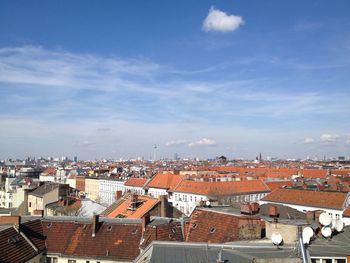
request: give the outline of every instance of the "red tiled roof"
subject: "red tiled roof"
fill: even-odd
[[[107,213],[103,213],[103,215],[109,218],[123,217],[124,218],[141,218],[160,202],[160,200],[158,199],[147,196],[143,196],[139,195],[137,198],[138,202],[138,204],[134,210],[131,209],[132,195],[130,195],[123,199],[118,201],[117,202],[118,205],[114,206],[114,207],[113,211],[108,208],[105,210],[109,212]]]
[[[294,184],[290,181],[265,181],[265,183],[271,191],[274,191],[275,189],[282,188],[284,187],[289,186],[289,187],[293,185]]]
[[[55,175],[57,171],[57,169],[53,167],[49,167],[41,173],[43,174],[41,175]]]
[[[324,170],[310,169],[303,169],[298,172],[305,178],[326,178],[328,173],[328,170]]]
[[[124,185],[127,186],[142,187],[146,184],[147,180],[148,179],[142,178],[129,178],[125,183]]]
[[[295,189],[279,188],[269,194],[260,200],[270,202],[291,204],[314,207],[325,208],[342,209],[348,193],[342,192],[320,191]]]
[[[174,174],[170,173],[158,173],[153,177],[149,183],[148,182],[147,188],[153,188],[170,189],[175,187],[183,180],[183,176],[181,175]]]
[[[33,247],[24,239],[24,237],[11,226],[4,230],[0,231],[0,262],[6,263],[19,262],[26,262],[30,259],[41,253],[43,251],[35,251]]]
[[[221,243],[233,241],[241,239],[255,239],[260,238],[261,234],[260,232],[251,233],[251,235],[240,236],[240,227],[248,224],[258,226],[259,229],[261,225],[260,219],[256,218],[240,217],[238,216],[211,211],[199,210],[195,210],[191,216],[189,227],[186,238],[186,242],[198,242]]]
[[[345,209],[343,213],[343,216],[346,217],[350,217],[350,207],[349,207]]]
[[[190,193],[202,195],[209,195],[213,194],[218,195],[230,195],[244,193],[265,192],[269,192],[269,188],[260,180],[233,181],[223,182],[208,182],[196,181],[184,180],[172,191],[175,192]]]
[[[151,242],[155,240],[162,241],[183,241],[184,239],[182,234],[182,230],[181,223],[179,222],[169,222],[171,223],[167,223],[159,225],[147,225],[143,237],[144,239],[141,245],[145,249]]]
[[[48,253],[56,253],[67,256],[89,257],[113,260],[132,260],[137,257],[140,252],[139,249],[139,245],[141,237],[141,224],[104,223],[101,223],[95,237],[92,237],[92,223],[75,222],[43,221],[43,229],[44,233],[47,237],[46,242]]]

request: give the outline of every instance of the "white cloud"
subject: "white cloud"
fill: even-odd
[[[203,23],[202,29],[205,31],[215,31],[226,32],[233,31],[237,29],[242,25],[244,24],[244,22],[241,16],[229,15],[222,11],[214,8],[215,7],[211,7],[208,14]]]
[[[349,134],[347,135],[346,136],[346,141],[344,141],[348,144],[350,144],[350,134]]]
[[[187,143],[187,140],[183,139],[177,139],[179,140],[170,141],[165,143],[166,146],[170,146],[183,145]]]
[[[316,141],[312,138],[308,137],[304,139],[304,144],[311,144],[315,142]]]
[[[189,147],[200,146],[212,146],[216,145],[216,141],[212,139],[204,138],[203,138],[199,140],[194,142],[190,142],[188,145]]]
[[[339,139],[339,135],[335,134],[322,134],[320,138],[322,140],[320,141],[327,142],[334,142],[338,140]]]

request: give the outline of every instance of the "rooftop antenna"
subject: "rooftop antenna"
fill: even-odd
[[[158,148],[156,144],[152,147],[154,148],[153,156],[153,160],[156,161],[156,157],[158,156],[156,156],[157,148]]]

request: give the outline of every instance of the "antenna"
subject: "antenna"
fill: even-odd
[[[158,148],[156,144],[152,147],[154,148],[153,157],[154,162],[156,160],[156,156],[157,148]]]

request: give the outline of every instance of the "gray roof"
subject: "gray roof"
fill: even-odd
[[[167,242],[155,241],[137,258],[136,258],[134,262],[154,263],[159,262],[165,262],[170,263],[215,262],[219,257],[224,262],[228,263],[233,262],[248,263],[252,263],[254,259],[278,259],[280,263],[285,259],[290,260],[287,262],[301,262],[301,261],[294,246],[284,246],[278,249],[271,244],[267,244],[243,242],[232,244],[218,244],[178,242]]]
[[[46,182],[45,183],[37,188],[28,194],[33,195],[40,197],[42,197],[46,194],[50,192],[59,187],[59,184],[56,183]]]
[[[308,248],[311,257],[333,256],[344,257],[348,256],[350,253],[349,254],[350,248],[350,227],[346,227],[343,232],[334,235],[330,238],[326,239],[321,236],[317,237],[316,240],[312,241]]]

